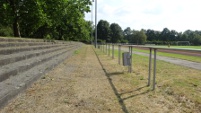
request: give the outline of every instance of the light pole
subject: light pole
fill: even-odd
[[[93,4],[94,0],[92,0],[91,13],[91,22],[92,26],[91,33],[91,44],[93,44],[93,26],[94,28],[93,21]]]
[[[95,48],[97,48],[97,0],[95,0]]]

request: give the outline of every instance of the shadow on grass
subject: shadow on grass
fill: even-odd
[[[132,95],[131,96],[121,99],[123,100],[127,100],[127,99],[135,97],[141,95],[145,94],[151,91],[149,90],[146,91],[138,94]]]
[[[148,90],[146,91],[138,94],[132,95],[128,97],[124,98],[121,97],[121,95],[134,92],[137,91],[138,91],[148,86],[144,86],[136,89],[132,91],[125,92],[120,94],[117,90],[117,89],[113,83],[111,77],[111,76],[123,74],[123,72],[108,73],[104,67],[103,66],[103,65],[100,60],[96,52],[95,51],[94,49],[94,53],[95,53],[98,60],[101,66],[105,73],[105,75],[107,78],[109,82],[109,83],[113,90],[118,100],[119,104],[120,104],[122,109],[124,113],[129,113],[127,108],[126,107],[125,102],[124,104],[124,100],[135,97],[136,96],[137,96],[148,93],[150,91]]]
[[[120,75],[124,73],[122,72],[117,72],[113,73],[109,73],[106,75],[110,77],[113,76]],[[105,68],[104,71],[106,72]]]
[[[147,87],[147,86],[148,85],[144,86],[138,88],[134,90],[121,93],[119,94],[121,95],[130,93],[135,92]]]

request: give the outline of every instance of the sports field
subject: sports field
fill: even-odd
[[[165,50],[161,50],[159,49],[157,53],[158,54],[156,55],[169,57],[182,59],[195,62],[200,62],[201,64],[201,46],[169,46],[171,47],[165,46],[151,46],[149,47],[154,47],[158,48],[156,47],[163,48],[169,48],[173,49],[174,48],[178,49],[179,47],[179,49],[194,50],[200,50],[200,52],[182,51]],[[146,53],[149,53],[149,50],[142,48],[134,48],[134,51]]]
[[[197,49],[195,50],[200,49],[201,51],[201,46],[171,46],[171,45],[168,47],[167,45],[157,46],[158,45],[152,46],[152,45],[149,47],[157,47],[168,48],[175,48],[188,49]],[[148,44],[147,46],[149,46]]]
[[[172,48],[181,48],[186,49],[184,48],[191,49],[201,49],[201,46],[169,46]]]

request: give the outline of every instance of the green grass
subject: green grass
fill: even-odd
[[[80,50],[75,50],[74,52],[74,56],[75,55],[80,53]]]
[[[170,46],[170,48],[182,48],[195,49],[201,49],[201,46]]]
[[[188,99],[196,103],[197,103],[201,104],[201,97],[199,96],[201,93],[200,94],[201,84],[201,71],[180,66],[169,63],[162,61],[157,61],[157,67],[156,78],[156,82],[158,87],[161,91],[166,93],[166,94],[175,96],[175,98],[179,100],[181,96],[185,96]],[[147,75],[148,73],[143,70],[149,71],[148,70],[148,58],[137,55],[136,55],[133,57],[134,61],[133,63],[134,67],[134,71],[138,72],[139,73],[144,73],[144,75],[147,79]]]
[[[199,81],[201,80],[200,73],[201,75],[201,71],[192,69],[185,67],[180,66],[169,63],[168,63],[161,61],[157,61],[157,85],[164,91],[168,90],[167,89],[171,90],[173,96],[174,95],[178,100],[181,96],[185,96],[188,99],[192,100],[193,102],[201,104],[201,102],[200,91],[201,85]]]
[[[176,48],[189,49],[201,49],[201,46],[171,46],[170,44],[170,47],[166,46],[168,45],[163,45],[159,46],[155,45],[157,46],[149,46],[151,47],[157,47],[168,48]],[[148,46],[150,45],[146,45]]]
[[[157,59],[156,86],[156,90],[152,93],[150,94],[157,96],[162,95],[168,99],[169,97],[174,98],[173,104],[174,103],[180,104],[182,105],[180,106],[185,108],[183,112],[190,111],[188,112],[193,112],[194,108],[189,107],[189,103],[191,103],[195,104],[196,109],[199,109],[199,106],[201,106],[201,78],[201,71],[193,69],[188,68],[158,60]],[[148,64],[149,60],[147,56],[134,55],[133,58],[133,72],[131,75],[125,74],[123,75],[128,78],[132,76],[132,80],[133,84],[131,85],[139,86],[143,86],[141,85],[147,83],[148,75]],[[117,59],[118,61],[118,50],[115,50],[115,57],[116,61],[114,61],[118,64]],[[146,50],[138,50],[141,51],[147,52]],[[163,54],[165,53],[161,53],[159,54]],[[110,57],[112,56],[111,54]]]

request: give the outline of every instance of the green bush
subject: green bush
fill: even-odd
[[[7,27],[0,25],[0,36],[13,36],[13,32],[11,27]]]

